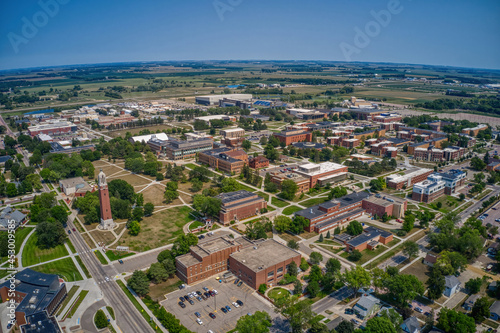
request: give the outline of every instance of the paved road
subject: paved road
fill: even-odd
[[[487,186],[487,189],[493,189],[493,191],[489,194],[484,197],[460,213],[459,215],[462,221],[462,224],[466,219],[470,217],[473,212],[479,208],[482,207],[482,203],[490,198],[490,197],[498,195],[500,192],[500,186]]]
[[[83,262],[101,290],[105,299],[112,306],[115,311],[117,324],[123,332],[139,333],[152,332],[150,325],[146,321],[131,302],[118,285],[112,278],[108,283],[105,278],[114,276],[109,274],[112,267],[107,267],[107,272],[103,268],[95,255],[91,251],[79,232],[72,232],[69,236]],[[70,228],[75,228],[72,221],[67,223]]]
[[[97,311],[98,310],[106,305],[107,304],[103,301],[105,300],[101,300],[97,302],[96,302],[86,309],[82,316],[81,322],[81,326],[86,332],[97,333],[99,333],[98,332],[94,324],[94,315]]]
[[[338,290],[326,297],[325,297],[317,302],[312,306],[312,310],[318,314],[336,305],[344,299],[351,296],[353,294],[353,290],[345,286]]]

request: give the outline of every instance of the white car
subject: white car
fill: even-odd
[[[202,325],[203,323],[198,317],[196,320],[199,325]]]
[[[232,303],[234,307],[239,308],[239,305],[235,302]]]
[[[217,290],[213,289],[212,291],[217,295],[218,294]]]

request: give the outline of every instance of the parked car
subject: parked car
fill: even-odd
[[[197,293],[200,297],[202,295],[201,291],[196,291],[196,295]]]
[[[347,314],[351,315],[355,312],[350,308],[346,308],[348,309],[345,309],[344,313]]]
[[[178,303],[181,308],[185,308],[187,306],[182,302],[178,302]]]
[[[432,316],[431,315],[431,313],[427,312],[425,312],[424,315],[428,317]]]
[[[184,297],[180,296],[182,297],[179,297],[179,299],[182,303],[183,302],[185,301]]]
[[[355,319],[351,319],[351,322],[355,324],[356,325],[360,324],[359,323],[359,321]]]
[[[423,313],[423,310],[419,307],[415,307],[415,311],[420,312],[418,313]]]
[[[204,295],[207,299],[208,298],[212,295],[208,292],[205,292]]]
[[[209,316],[213,319],[217,318],[216,317],[214,313],[209,313]]]
[[[218,293],[218,291],[214,289],[212,291],[216,296]]]
[[[202,289],[207,292],[210,290],[206,287],[203,287]]]
[[[204,300],[208,299],[207,298],[203,293],[200,297]]]
[[[68,230],[68,234],[71,234],[71,230]]]
[[[196,312],[194,313],[196,317],[200,318],[201,316],[202,315],[198,312]]]
[[[230,306],[227,305],[225,306],[226,310],[230,312],[232,310]]]
[[[235,302],[232,303],[235,308],[239,308],[239,305]]]
[[[243,306],[244,304],[242,301],[238,300],[236,302],[239,306]]]
[[[236,279],[234,283],[235,284],[239,284],[237,283],[241,280],[237,279]]]
[[[203,323],[198,317],[196,320],[199,325],[202,325]]]
[[[238,287],[242,287],[241,286],[243,282],[241,281],[237,284]]]
[[[201,302],[204,300],[199,296],[198,295],[197,299],[200,303]]]
[[[227,313],[229,311],[224,307],[222,307],[221,310],[223,313]]]
[[[120,259],[117,261],[121,264],[123,264],[124,263],[122,259]]]
[[[192,305],[194,305],[194,301],[193,301],[190,299],[188,299],[188,302]]]

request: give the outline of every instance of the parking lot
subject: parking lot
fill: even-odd
[[[240,317],[249,313],[253,314],[257,311],[264,311],[270,314],[273,319],[276,315],[272,307],[266,301],[255,294],[256,292],[245,284],[243,284],[239,287],[232,282],[224,283],[220,283],[213,277],[209,279],[189,286],[184,289],[170,293],[167,300],[161,302],[167,311],[175,315],[186,328],[194,332],[203,332],[207,333],[210,330],[216,333],[222,333],[234,329],[237,321]],[[216,289],[218,293],[215,297],[210,297],[205,300],[199,301],[193,298],[194,306],[185,301],[186,308],[182,308],[178,305],[179,297],[186,295],[191,292],[199,291],[204,293],[203,286],[211,290]],[[232,303],[238,300],[243,301],[243,306],[236,308]],[[200,318],[203,324],[199,325],[196,320],[195,312],[199,312],[201,316]],[[225,313],[220,309],[227,305],[231,308],[230,312]],[[215,319],[210,318],[209,313],[215,314]]]

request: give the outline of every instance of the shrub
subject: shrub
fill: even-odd
[[[258,291],[260,292],[258,293],[264,294],[265,294],[265,293],[267,289],[267,285],[263,283],[264,284],[259,285]]]

